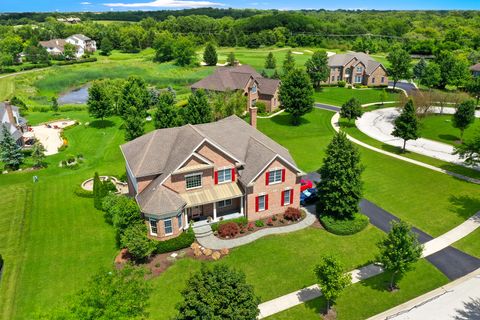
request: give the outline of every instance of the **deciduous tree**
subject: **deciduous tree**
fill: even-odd
[[[463,85],[467,79],[469,75],[468,64],[464,59],[458,57],[452,52],[444,50],[436,55],[435,61],[440,68],[440,76],[441,74],[439,85],[440,88],[444,88],[448,85],[452,85],[459,86]]]
[[[90,115],[96,119],[103,119],[112,115],[113,115],[112,101],[109,94],[106,89],[105,83],[98,81],[94,81],[90,87],[88,91],[88,97],[87,101],[88,111]]]
[[[185,67],[187,66],[191,66],[197,63],[196,58],[195,45],[188,37],[181,36],[176,39],[174,53],[176,61],[175,63],[179,66]]]
[[[419,126],[414,105],[412,100],[408,100],[403,109],[400,115],[395,119],[394,124],[394,129],[392,133],[393,136],[403,139],[404,143],[403,144],[402,152],[405,152],[406,142],[409,140],[415,140],[419,138]]]
[[[113,45],[109,37],[104,37],[101,42],[101,46],[100,47],[101,51],[101,55],[105,56],[109,56],[114,48],[113,49]]]
[[[323,295],[327,302],[327,312],[346,287],[351,284],[351,275],[344,270],[344,268],[339,260],[333,256],[325,256],[321,264],[316,266],[314,271],[316,276]]]
[[[460,139],[463,144],[463,138],[464,132],[475,120],[475,103],[472,99],[461,103],[458,107],[452,118],[452,125],[461,131]]]
[[[390,66],[388,69],[388,74],[393,80],[394,86],[393,84],[393,89],[395,89],[397,82],[402,79],[409,79],[411,75],[410,70],[411,59],[410,54],[399,46],[394,46],[392,50],[387,56],[387,60],[390,62]]]
[[[150,106],[150,95],[146,84],[144,80],[137,76],[130,76],[124,84],[122,89],[121,96],[119,103],[119,113],[124,119],[128,113],[135,114],[139,117],[145,118],[148,110]]]
[[[477,107],[479,105],[480,93],[480,77],[476,76],[478,77],[473,77],[468,83],[466,87],[467,92],[471,95],[476,99],[476,103]]]
[[[154,41],[153,46],[155,50],[155,54],[154,61],[159,62],[167,62],[175,59],[174,49],[175,51],[175,40],[170,32],[165,31],[158,34]]]
[[[136,108],[131,107],[125,112],[124,117],[125,137],[126,141],[130,141],[134,139],[143,135],[144,131],[145,117],[138,112]]]
[[[306,62],[305,66],[308,74],[312,82],[316,88],[319,88],[322,81],[326,81],[328,79],[330,72],[330,68],[328,65],[328,57],[326,52],[322,50],[323,51],[316,51],[310,59]]]
[[[352,98],[349,100],[341,106],[340,116],[349,120],[349,121],[359,119],[357,118],[361,117],[363,112],[362,107],[359,101],[355,98]]]
[[[425,71],[423,75],[420,79],[420,83],[430,88],[436,87],[440,85],[441,77],[441,71],[440,67],[437,63],[433,62],[431,62],[426,65]]]
[[[313,96],[313,88],[309,77],[307,73],[300,69],[294,69],[284,76],[279,92],[280,100],[286,112],[291,113],[292,125],[299,125],[301,117],[312,110],[314,101]]]
[[[68,60],[71,60],[76,58],[77,49],[75,45],[68,43],[67,42],[64,46],[63,56]]]
[[[204,62],[209,66],[214,66],[217,64],[218,60],[217,52],[216,51],[215,47],[212,43],[208,43],[205,48],[203,56]]]
[[[143,223],[136,223],[133,225],[128,227],[123,233],[121,237],[121,246],[127,248],[132,257],[136,261],[142,261],[149,257],[152,253],[154,249],[154,244],[147,236],[147,226]]]

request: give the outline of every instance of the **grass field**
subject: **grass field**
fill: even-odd
[[[455,247],[465,252],[478,258],[480,258],[480,229],[478,229],[472,233],[471,234],[455,243],[454,246]]]
[[[421,136],[425,138],[434,140],[453,145],[458,145],[460,142],[460,130],[455,128],[452,126],[451,115],[432,115],[427,117],[426,117],[421,120]],[[468,140],[472,138],[477,134],[480,134],[480,119],[476,118],[474,123],[465,130],[464,136],[464,140]]]
[[[362,89],[351,89],[335,87],[323,87],[314,93],[314,98],[316,102],[318,102],[338,106],[340,106],[355,96],[360,102],[362,104],[372,103],[381,101],[380,96],[383,89],[374,89],[370,88]],[[399,93],[388,92],[388,97],[386,101],[395,101],[399,100]]]

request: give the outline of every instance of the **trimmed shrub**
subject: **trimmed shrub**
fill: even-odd
[[[261,228],[259,227],[264,227],[264,222],[262,220],[259,220],[255,221],[255,226]]]
[[[129,227],[125,230],[121,236],[121,245],[127,248],[132,257],[136,261],[142,261],[146,258],[150,256],[154,249],[154,245],[152,241],[147,236],[147,229],[145,224],[141,223],[138,223],[134,225]]]
[[[328,231],[334,234],[339,235],[351,235],[359,232],[366,228],[369,223],[369,218],[362,214],[356,213],[353,219],[338,220],[330,216],[325,215],[320,217],[320,221],[324,228]]]
[[[284,219],[292,221],[297,221],[301,218],[302,214],[301,215],[301,210],[297,208],[296,208],[291,207],[287,208],[283,216],[284,216]]]
[[[211,224],[212,231],[216,232],[222,224],[233,222],[237,223],[240,226],[246,226],[248,223],[248,219],[245,217],[242,217],[238,218],[226,220]]]
[[[80,186],[77,186],[74,192],[78,197],[87,198],[93,198],[94,196],[92,191],[89,191],[84,189]]]
[[[238,224],[234,222],[229,222],[219,226],[218,232],[219,236],[224,238],[229,237],[231,238],[236,236],[240,231],[240,228]]]
[[[190,247],[195,240],[195,236],[192,228],[187,229],[189,230],[183,232],[182,234],[177,237],[164,241],[159,241],[156,243],[156,247],[154,252],[158,254],[170,252],[175,251],[189,247]]]
[[[338,81],[337,83],[338,87],[341,87],[342,88],[346,86],[346,81]]]
[[[255,107],[257,107],[257,110],[259,114],[265,114],[266,112],[266,105],[265,103],[260,101],[255,104]]]

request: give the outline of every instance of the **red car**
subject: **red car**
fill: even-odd
[[[311,180],[307,180],[303,179],[301,181],[301,192],[303,192],[303,191],[308,189],[313,188],[313,184]]]

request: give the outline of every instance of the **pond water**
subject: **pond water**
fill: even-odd
[[[86,85],[73,89],[62,94],[59,96],[58,101],[59,105],[72,104],[86,104],[86,103],[88,99],[88,90],[90,86],[90,84],[86,84]]]

